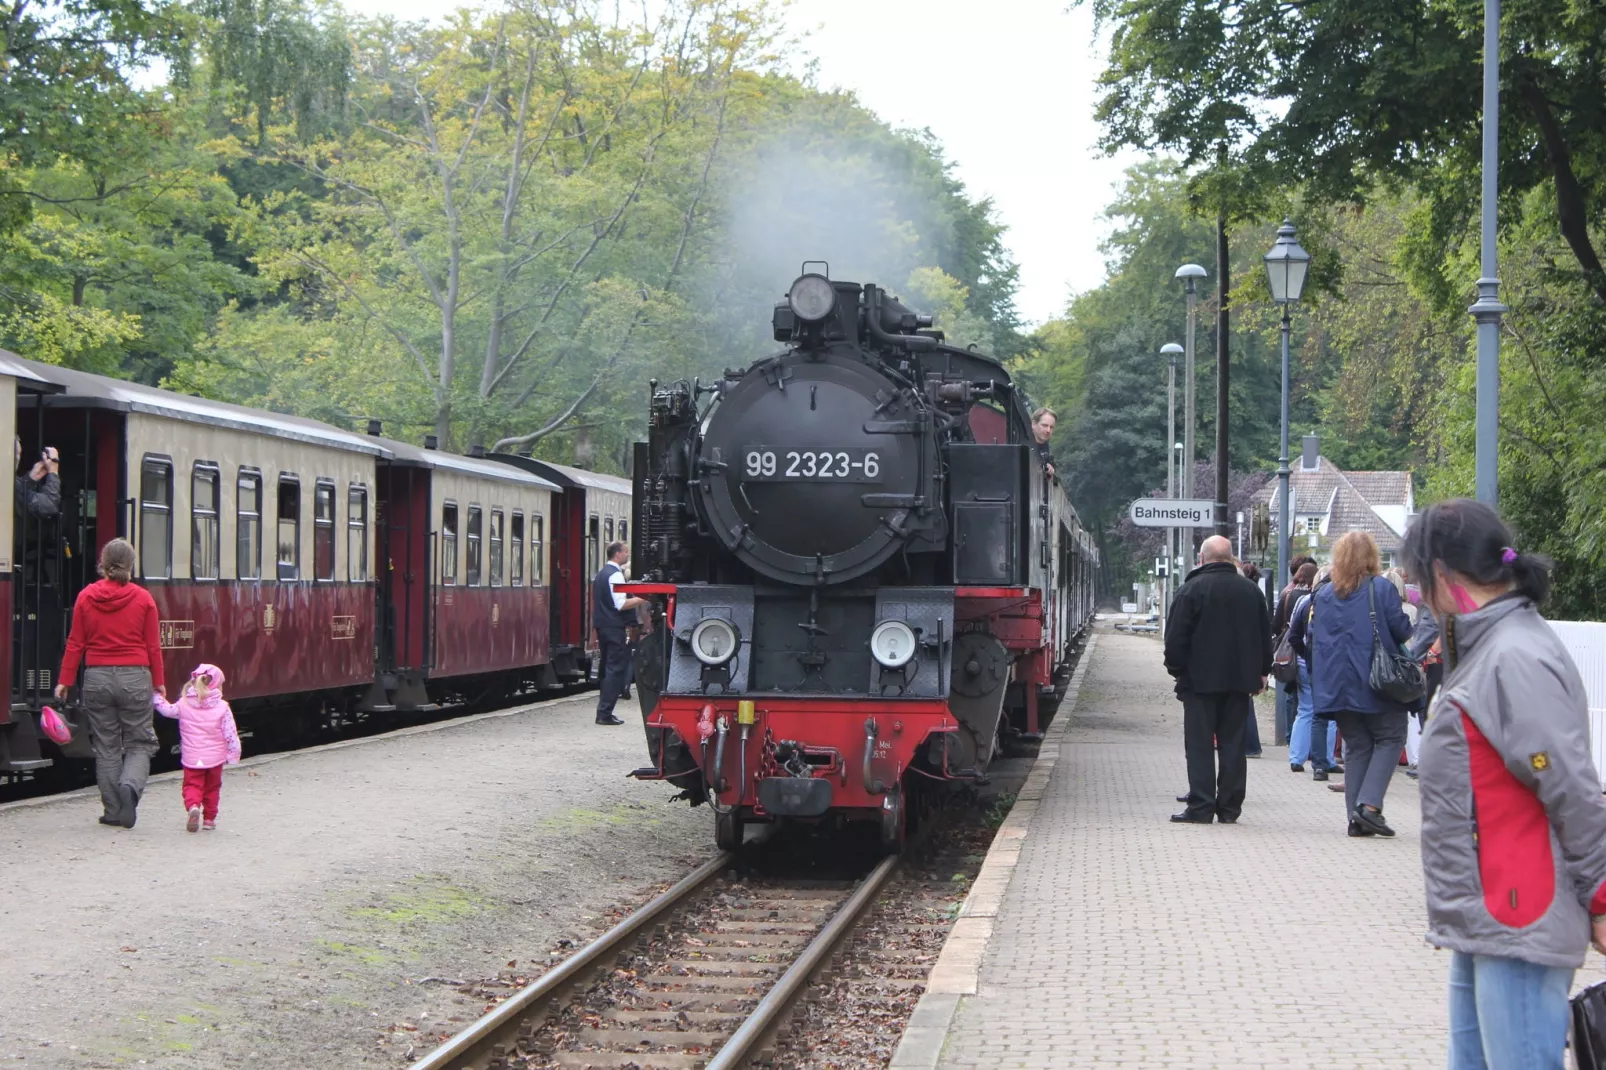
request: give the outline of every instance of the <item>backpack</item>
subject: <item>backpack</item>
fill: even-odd
[[[1293,619],[1301,601],[1310,600],[1311,592],[1307,592],[1296,599],[1294,611],[1290,615],[1289,623],[1284,629],[1275,648],[1272,676],[1283,684],[1298,684],[1298,657],[1291,644],[1291,636]]]

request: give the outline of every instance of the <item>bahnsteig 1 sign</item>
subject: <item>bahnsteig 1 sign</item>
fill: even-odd
[[[1141,527],[1208,527],[1213,525],[1214,502],[1207,500],[1184,500],[1157,498],[1142,498],[1132,502],[1129,508],[1129,516],[1134,525]]]

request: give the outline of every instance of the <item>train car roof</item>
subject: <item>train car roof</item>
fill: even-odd
[[[42,393],[51,393],[60,392],[61,386],[35,373],[29,366],[30,362],[8,351],[0,349],[0,375],[9,376],[17,380],[19,388]]]
[[[562,486],[534,472],[488,459],[467,456],[436,449],[426,449],[404,442],[373,436],[372,440],[381,444],[394,460],[405,465],[452,470],[504,481],[540,487],[550,491],[561,491]]]
[[[530,457],[500,453],[490,455],[497,461],[545,477],[563,488],[586,488],[603,490],[628,496],[633,495],[633,486],[628,478],[600,473]]]
[[[224,427],[316,444],[321,446],[376,455],[384,454],[384,448],[373,438],[310,419],[211,400],[113,378],[35,362],[0,349],[0,372],[10,375],[9,364],[60,391],[51,404],[66,407],[94,407],[149,414],[183,421]]]

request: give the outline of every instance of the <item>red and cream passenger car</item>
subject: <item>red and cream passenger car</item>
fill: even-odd
[[[370,434],[36,363],[0,351],[0,430],[20,437],[26,462],[47,445],[59,449],[62,498],[58,517],[0,520],[0,568],[13,622],[12,642],[0,659],[11,702],[0,714],[0,778],[31,775],[58,757],[89,758],[87,731],[74,701],[63,708],[75,737],[64,749],[41,741],[36,718],[52,695],[77,593],[94,579],[99,550],[113,536],[135,542],[142,582],[157,601],[166,677],[176,687],[199,661],[222,666],[241,727],[295,742],[320,728],[350,718],[415,712],[500,699],[587,679],[589,615],[588,585],[606,541],[628,538],[628,482],[555,466],[562,484],[520,464],[414,446]],[[558,638],[567,657],[554,658]]]

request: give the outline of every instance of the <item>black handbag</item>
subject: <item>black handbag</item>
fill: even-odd
[[[1587,987],[1571,1000],[1571,1045],[1577,1070],[1606,1070],[1606,981],[1601,981]]]
[[[1426,689],[1425,671],[1417,661],[1400,652],[1397,645],[1391,647],[1382,641],[1376,613],[1375,598],[1375,579],[1368,579],[1369,612],[1371,620],[1373,644],[1369,680],[1370,688],[1396,702],[1408,705],[1422,699]]]

